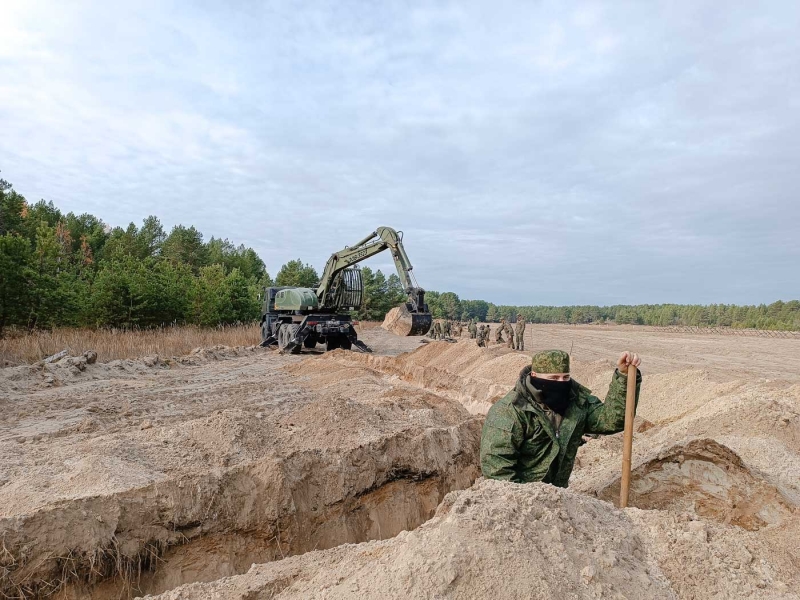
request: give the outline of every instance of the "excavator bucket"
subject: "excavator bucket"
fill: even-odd
[[[406,303],[392,309],[388,312],[384,321],[381,327],[401,336],[418,336],[423,335],[429,331],[432,323],[432,315],[428,313],[410,311]]]

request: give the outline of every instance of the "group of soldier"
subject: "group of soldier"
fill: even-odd
[[[453,321],[448,319],[440,320],[436,319],[433,323],[428,335],[435,340],[448,338],[461,337],[463,329],[463,323],[459,321]]]
[[[505,343],[507,347],[518,350],[524,350],[524,334],[527,323],[522,315],[517,315],[515,328],[503,318],[494,333],[496,345]],[[428,336],[435,340],[461,337],[465,323],[446,319],[436,319],[432,326]],[[475,320],[471,320],[466,326],[470,339],[475,339],[479,347],[488,347],[492,329],[488,323],[478,325]]]

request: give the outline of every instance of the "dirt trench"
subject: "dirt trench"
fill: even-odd
[[[477,459],[481,422],[454,402],[355,368],[329,382],[324,371],[302,381],[281,368],[282,383],[302,391],[303,397],[275,406],[273,415],[260,405],[256,416],[241,408],[171,425],[178,447],[198,469],[177,465],[170,475],[113,492],[83,494],[77,489],[64,499],[36,504],[30,511],[19,510],[0,519],[0,592],[7,597],[119,598],[164,591],[188,582],[207,581],[244,572],[253,564],[344,544],[384,539],[415,528],[432,517],[438,504],[448,492],[469,487],[478,476]],[[98,452],[118,452],[127,444],[137,450],[152,438],[151,429],[136,430],[92,438],[86,433],[71,447],[65,434],[49,440],[61,460],[68,453],[87,451],[87,443],[96,443]],[[210,461],[193,453],[210,449],[218,432],[226,435],[232,453]],[[155,440],[155,458],[141,450],[139,461],[158,461],[160,438]],[[20,495],[11,485],[9,500]],[[186,394],[196,394],[193,384]],[[282,390],[270,383],[268,389]]]
[[[123,594],[156,593],[188,582],[208,580],[243,572],[253,563],[262,563],[311,550],[393,536],[427,521],[447,491],[469,487],[478,473],[461,444],[476,444],[476,427],[469,424],[456,430],[398,436],[346,452],[333,452],[323,456],[314,451],[297,454],[284,461],[263,461],[199,479],[181,479],[129,491],[118,495],[72,502],[16,520],[4,533],[6,580],[4,595],[36,596],[59,590],[67,597],[116,598]]]

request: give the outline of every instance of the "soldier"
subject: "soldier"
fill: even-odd
[[[438,319],[434,322],[433,331],[433,339],[436,340],[441,339],[442,334],[441,323]]]
[[[526,325],[526,321],[522,315],[517,315],[516,332],[516,350],[524,350],[524,336]]]
[[[620,355],[605,402],[592,395],[590,390],[570,378],[569,354],[557,349],[534,354],[531,365],[522,370],[514,389],[490,408],[483,426],[480,453],[482,474],[488,478],[524,483],[539,481],[561,487],[567,487],[582,436],[586,434],[612,434],[621,431],[624,425],[628,365],[640,366],[640,358],[632,352],[624,352]],[[638,404],[641,375],[637,372],[636,399]]]
[[[443,327],[443,331],[444,337],[450,337],[451,333],[451,322],[449,319],[445,319],[444,322]]]
[[[481,324],[477,332],[477,343],[479,347],[486,347],[486,341],[488,338],[488,327],[483,324]]]
[[[513,349],[515,349],[513,328],[509,322],[504,322],[504,331],[508,338],[506,346]]]
[[[471,339],[476,339],[478,329],[476,324],[474,320],[471,320],[468,327],[469,337]]]
[[[505,328],[505,320],[501,319],[500,325],[496,331],[495,336],[495,341],[497,344],[501,344],[505,341],[503,338],[502,334]]]

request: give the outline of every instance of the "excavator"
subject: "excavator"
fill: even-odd
[[[403,320],[409,323],[407,335],[424,335],[431,327],[432,317],[425,302],[425,292],[416,282],[412,273],[413,268],[403,246],[401,233],[389,227],[380,227],[353,246],[348,246],[332,255],[328,260],[317,289],[298,287],[268,287],[264,289],[261,323],[261,347],[276,346],[283,352],[297,354],[304,348],[311,349],[323,343],[328,351],[338,348],[371,352],[368,346],[359,340],[349,313],[361,307],[363,288],[361,272],[357,264],[385,250],[390,249],[401,282],[408,299],[399,308]]]

